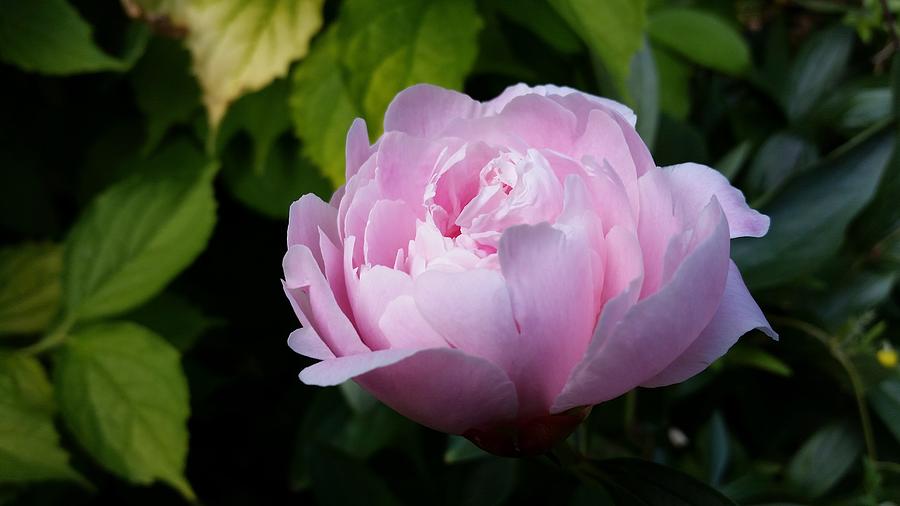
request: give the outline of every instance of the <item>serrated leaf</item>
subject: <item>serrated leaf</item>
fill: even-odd
[[[647,27],[648,34],[653,41],[668,48],[694,63],[733,75],[741,75],[750,65],[750,50],[743,37],[730,25],[715,15],[697,9],[685,8],[667,8],[653,13],[648,22]]]
[[[808,499],[815,499],[822,496],[838,483],[855,463],[861,449],[860,439],[846,426],[842,424],[828,426],[818,431],[806,442],[792,459],[787,468],[787,481],[792,490]]]
[[[624,92],[626,79],[633,56],[641,47],[646,19],[647,0],[608,0],[601,2],[589,0],[550,0],[550,2],[583,40],[591,51],[599,57],[612,76],[620,92]]]
[[[45,0],[38,2],[30,0],[7,0],[0,8],[0,61],[14,64],[27,71],[56,75],[61,75],[112,70],[122,70],[127,67],[127,63],[106,54],[96,46],[92,39],[91,28],[73,7],[64,0]]]
[[[0,354],[0,484],[52,480],[63,480],[84,482],[83,478],[68,465],[68,454],[59,445],[59,436],[53,423],[54,405],[52,388],[40,363],[35,358],[9,354]]]
[[[748,241],[740,238],[732,242],[732,256],[740,267],[745,280],[751,288],[771,287],[814,271],[838,251],[850,222],[872,198],[895,145],[893,132],[882,132],[853,142],[816,168],[808,170],[788,183],[761,211],[771,217],[771,228],[765,237]]]
[[[384,113],[390,101],[401,89],[422,82],[459,89],[475,60],[477,49],[477,35],[482,23],[471,0],[440,0],[434,1],[402,0],[386,4],[365,0],[352,0],[343,4],[336,24],[315,43],[309,55],[295,71],[290,101],[295,132],[302,139],[304,152],[336,186],[344,183],[344,144],[352,119],[359,116],[366,118],[372,134],[379,134]]]
[[[345,140],[352,120],[362,114],[350,92],[340,65],[340,51],[336,30],[332,27],[314,44],[308,56],[297,68],[293,75],[290,105],[295,132],[303,140],[303,153],[320,167],[324,175],[336,186],[343,184],[345,177]]]
[[[348,0],[342,7],[338,24],[338,36],[341,46],[341,64],[349,70],[347,83],[351,92],[361,105],[366,118],[377,128],[389,103],[399,91],[414,84],[425,82],[459,90],[477,55],[477,38],[482,22],[472,0],[435,0],[424,2],[417,0],[396,0],[388,3],[369,0]]]
[[[273,80],[286,75],[290,64],[306,55],[310,40],[322,25],[322,0],[259,0],[250,2],[242,0],[190,0],[182,2],[163,0],[133,0],[135,15],[152,18],[167,16],[172,24],[187,32],[185,42],[192,55],[194,72],[201,85],[210,125],[214,131],[224,116],[229,104],[245,93],[262,89]]]
[[[0,335],[30,333],[44,331],[59,309],[60,291],[60,277],[62,262],[62,250],[58,245],[47,243],[28,243],[0,249]]]
[[[88,319],[120,313],[137,306],[157,293],[196,258],[205,246],[215,222],[215,202],[213,196],[212,182],[215,166],[193,147],[183,142],[169,145],[165,150],[147,160],[134,175],[114,185],[97,197],[76,223],[67,241],[63,267],[63,307],[69,319]]]
[[[69,336],[56,355],[54,382],[63,419],[78,442],[97,462],[110,471],[134,483],[149,484],[156,480],[166,481],[189,499],[193,499],[193,493],[183,474],[188,445],[187,421],[189,414],[188,388],[177,350],[151,331],[133,323],[115,322],[91,326]]]
[[[714,489],[693,478],[674,469],[648,461],[624,458],[596,461],[592,461],[593,467],[599,471],[599,475],[591,474],[599,479],[618,505],[627,506],[673,506],[678,505],[735,506],[735,503]]]

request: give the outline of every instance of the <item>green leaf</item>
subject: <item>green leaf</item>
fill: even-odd
[[[252,171],[257,174],[262,174],[265,170],[269,153],[280,135],[290,129],[291,125],[287,106],[289,88],[286,80],[278,79],[260,91],[243,96],[230,108],[221,125],[217,138],[220,148],[225,146],[235,133],[242,132],[249,136],[253,143],[253,156]]]
[[[461,436],[449,435],[447,442],[447,447],[444,453],[443,460],[445,464],[452,464],[489,457],[490,455],[467,439]]]
[[[223,323],[221,320],[207,316],[187,299],[175,293],[164,292],[128,314],[126,318],[139,324],[160,335],[181,352],[191,349],[200,337],[210,329]]]
[[[739,239],[732,242],[732,256],[740,267],[745,280],[751,288],[771,287],[794,279],[817,269],[838,250],[844,239],[845,232],[852,219],[872,198],[895,144],[893,132],[881,132],[851,143],[814,169],[810,169],[787,184],[762,211],[771,217],[771,228],[765,237],[751,240]]]
[[[626,458],[592,461],[593,467],[600,473],[593,476],[601,481],[618,505],[627,506],[633,505],[650,506],[698,505],[711,506],[736,506],[732,501],[714,489],[693,478],[674,469],[648,461]]]
[[[380,477],[375,474],[371,468],[335,449],[320,445],[315,450],[314,463],[311,472],[313,487],[318,504],[325,506],[392,506],[401,504]]]
[[[652,52],[656,64],[659,83],[659,101],[661,111],[675,119],[685,120],[690,110],[691,105],[690,90],[690,81],[692,70],[680,57],[671,54],[667,50],[654,48]]]
[[[581,41],[568,25],[552,7],[544,0],[519,0],[515,2],[510,2],[506,0],[492,0],[490,5],[516,24],[528,29],[559,52],[570,54],[578,52],[583,47]]]
[[[882,241],[886,236],[893,236],[900,227],[900,206],[896,205],[900,197],[900,154],[896,149],[894,155],[883,178],[877,194],[873,201],[857,220],[856,236],[861,238],[860,243],[867,247]],[[896,53],[892,61],[892,71],[891,86],[893,99],[892,110],[895,118],[900,118],[900,53]],[[900,131],[897,131],[898,139],[900,139]],[[898,241],[894,241],[894,246],[898,245]]]
[[[347,405],[357,414],[364,414],[370,412],[379,402],[374,396],[365,390],[355,382],[351,381],[343,382],[339,387],[342,395]]]
[[[869,401],[874,411],[898,441],[900,441],[900,379],[895,378],[891,378],[883,381],[869,392]]]
[[[636,128],[641,137],[650,149],[653,147],[658,127],[660,110],[660,99],[659,78],[656,65],[649,44],[645,41],[640,49],[635,55],[631,63],[631,71],[628,78],[628,90],[638,119]]]
[[[710,484],[717,487],[721,484],[730,461],[731,457],[731,451],[728,431],[723,416],[716,410],[705,428],[703,440],[706,450],[706,456],[705,461],[707,465],[707,479]]]
[[[322,0],[260,0],[249,2],[242,0],[173,2],[154,0],[134,0],[142,10],[136,14],[153,19],[165,15],[175,24],[187,32],[185,43],[192,54],[194,72],[200,83],[210,124],[214,132],[224,116],[229,104],[245,93],[262,89],[274,79],[286,75],[291,62],[306,55],[310,40],[322,25]]]
[[[361,460],[367,459],[378,452],[401,440],[402,436],[408,431],[417,429],[414,423],[378,401],[367,413],[357,413],[344,425],[341,433],[334,442],[336,446],[343,449],[349,455]]]
[[[58,75],[126,69],[127,64],[106,54],[95,45],[91,36],[91,27],[84,21],[76,10],[64,0],[7,0],[0,8],[0,61],[14,64],[27,71]]]
[[[149,484],[158,479],[167,482],[189,499],[193,499],[193,493],[183,474],[188,445],[187,419],[189,415],[188,386],[181,368],[179,353],[158,335],[134,323],[115,322],[91,326],[69,336],[56,355],[54,380],[64,421],[82,447],[99,463],[110,471],[134,483]]]
[[[700,10],[687,8],[669,8],[652,13],[647,26],[648,34],[653,41],[670,49],[694,63],[733,75],[743,74],[751,64],[749,47],[742,36],[730,25],[718,17]]]
[[[753,148],[753,144],[749,139],[741,142],[735,146],[729,151],[715,164],[714,168],[720,172],[731,181],[738,175],[751,154]]]
[[[425,82],[453,89],[461,89],[464,79],[474,63],[477,55],[477,35],[483,24],[472,0],[397,0],[387,3],[368,0],[349,0],[342,6],[338,24],[338,32],[341,45],[341,63],[348,72],[348,86],[367,118],[375,128],[379,125],[389,103],[399,91],[413,84]]]
[[[842,75],[849,61],[854,39],[853,31],[846,27],[838,26],[819,33],[804,44],[791,66],[781,100],[784,109],[791,120],[797,120],[809,112],[834,85]]]
[[[792,459],[787,468],[787,483],[791,489],[805,498],[814,499],[821,497],[837,484],[856,462],[861,449],[860,439],[845,425],[835,423],[818,431],[806,442]]]
[[[98,196],[77,222],[67,240],[63,271],[63,302],[67,317],[71,319],[88,319],[120,313],[139,305],[157,293],[196,258],[205,246],[215,222],[215,204],[211,182],[215,167],[201,153],[186,143],[175,143],[146,161],[136,174],[113,186]]]
[[[60,447],[58,434],[52,419],[55,410],[52,388],[40,363],[34,358],[10,354],[0,354],[0,484],[52,480],[65,480],[86,483],[82,477],[68,465],[68,454]]]
[[[452,503],[464,506],[498,506],[506,504],[516,487],[517,469],[517,459],[491,457],[474,464],[471,470],[465,474],[465,478],[462,483],[455,484],[454,488],[460,490],[460,498]]]
[[[179,124],[187,124],[200,106],[200,88],[190,72],[190,54],[175,41],[156,37],[130,74],[131,84],[134,90],[136,105],[146,117],[147,129],[143,152],[149,153],[154,149],[170,127]]]
[[[589,0],[550,0],[551,3],[577,34],[583,39],[590,50],[600,58],[621,92],[625,92],[625,84],[633,56],[641,47],[646,19],[646,0],[607,0],[600,2]]]
[[[314,43],[309,55],[297,68],[293,76],[290,106],[296,135],[303,140],[303,153],[321,168],[324,175],[336,186],[343,184],[345,177],[345,140],[352,120],[362,114],[350,92],[340,64],[339,46],[336,30],[332,27]]]
[[[722,361],[726,367],[731,365],[752,367],[779,376],[788,377],[793,374],[792,368],[783,361],[755,345],[743,344],[740,343],[734,347],[723,357]]]
[[[45,330],[58,311],[60,295],[60,277],[62,262],[62,250],[58,245],[47,243],[41,244],[28,243],[0,249],[0,336],[7,334],[35,333]]]
[[[224,180],[232,194],[246,206],[266,216],[281,220],[287,218],[291,203],[301,195],[307,193],[315,193],[327,201],[332,191],[331,183],[322,176],[314,165],[300,155],[293,142],[279,142],[267,158],[261,172],[255,172],[252,168],[249,149],[229,148],[223,161],[223,172]]]
[[[303,141],[305,153],[336,186],[344,182],[344,142],[353,117],[362,116],[367,119],[373,135],[379,133],[383,115],[389,103],[398,92],[421,81],[459,90],[474,62],[477,52],[477,38],[482,22],[471,0],[439,0],[424,2],[417,0],[401,0],[387,4],[366,0],[350,0],[342,5],[337,23],[315,43],[309,57],[296,69],[290,101],[296,133]]]
[[[812,142],[797,134],[790,132],[776,132],[765,140],[759,149],[745,176],[743,187],[749,195],[761,195],[778,187],[795,175],[819,159],[818,148]]]

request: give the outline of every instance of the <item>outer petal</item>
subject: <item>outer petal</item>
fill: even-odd
[[[720,305],[712,320],[688,349],[663,371],[642,385],[646,387],[665,386],[683,381],[702,371],[711,363],[723,355],[744,334],[754,329],[758,329],[774,339],[778,337],[747,289],[734,262],[730,262],[729,270],[724,294]]]
[[[500,242],[499,255],[502,272],[507,281],[515,319],[519,326],[521,337],[517,352],[520,372],[513,378],[520,393],[521,416],[534,416],[545,413],[565,383],[571,370],[583,355],[588,344],[595,321],[593,296],[594,284],[591,278],[591,255],[583,236],[567,235],[547,224],[512,226],[504,232]]]
[[[483,359],[467,355],[461,351],[447,348],[437,348],[422,350],[410,350],[392,349],[323,361],[304,370],[299,376],[304,383],[324,386],[337,384],[354,377],[359,383],[383,402],[405,416],[439,431],[460,434],[472,428],[498,422],[509,421],[515,418],[517,410],[516,392],[513,384],[500,368]]]
[[[558,413],[577,406],[592,405],[617,397],[660,373],[690,346],[711,320],[719,305],[725,286],[729,262],[729,243],[727,222],[718,204],[713,201],[707,208],[698,223],[696,233],[699,242],[682,264],[671,281],[654,294],[633,306],[609,335],[596,333],[584,358],[574,370],[562,392],[554,402],[551,412]],[[597,331],[608,332],[611,325],[605,324],[603,315]]]
[[[719,172],[706,166],[693,163],[685,163],[664,168],[662,172],[667,175],[676,201],[683,209],[686,216],[697,216],[708,203],[712,196],[716,196],[728,220],[731,238],[744,237],[762,237],[767,233],[770,221],[768,217],[749,207],[742,192],[736,188]]]
[[[385,132],[396,131],[402,132],[419,137],[434,137],[439,135],[450,122],[458,118],[470,118],[480,115],[481,104],[464,94],[429,84],[418,84],[401,91],[391,102],[385,114],[384,127]]]
[[[288,345],[294,352],[307,357],[322,360],[335,358],[334,354],[328,347],[317,333],[310,327],[302,327],[292,332],[288,339]]]
[[[319,266],[323,266],[322,257],[319,251],[319,230],[321,229],[333,243],[337,243],[337,209],[324,202],[317,196],[313,194],[306,194],[292,204],[290,208],[288,226],[287,247],[300,244],[307,246],[313,253]]]
[[[519,83],[508,87],[496,98],[484,103],[484,113],[488,115],[498,114],[511,101],[515,98],[523,95],[532,94],[551,97],[555,95],[563,97],[571,95],[575,95],[583,97],[589,101],[610,109],[614,111],[634,127],[636,123],[636,116],[632,110],[623,104],[609,99],[599,97],[579,91],[569,87],[552,85],[539,85],[531,87],[523,83]]]
[[[301,321],[305,325],[310,324],[319,334],[336,356],[370,351],[362,342],[353,326],[339,307],[309,248],[301,244],[290,247],[283,260],[285,279],[284,288]]]

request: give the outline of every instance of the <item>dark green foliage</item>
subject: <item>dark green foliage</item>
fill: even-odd
[[[0,505],[185,504],[194,499],[203,504],[446,505],[561,504],[582,505],[875,505],[900,499],[900,369],[889,360],[900,342],[900,157],[897,153],[900,69],[881,1],[799,0],[787,2],[700,0],[350,0],[325,2],[323,27],[288,73],[235,100],[212,132],[175,5],[201,1],[135,0],[107,3],[82,0],[0,0]],[[434,433],[396,414],[353,384],[331,389],[304,387],[296,374],[311,361],[290,352],[285,339],[298,324],[279,286],[289,203],[308,191],[327,199],[343,177],[344,138],[352,117],[363,116],[376,136],[387,102],[403,87],[421,81],[459,88],[478,99],[489,99],[516,82],[559,84],[625,101],[639,114],[637,127],[660,166],[689,161],[711,164],[743,191],[752,205],[773,218],[767,238],[733,241],[732,255],[782,340],[751,333],[707,371],[675,387],[637,391],[598,406],[565,447],[581,453],[514,461],[490,456],[460,437]]]

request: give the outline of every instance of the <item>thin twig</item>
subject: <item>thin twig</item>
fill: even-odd
[[[849,377],[856,401],[868,456],[871,462],[877,462],[877,455],[872,426],[866,401],[864,389],[861,377],[856,367],[839,346],[839,341],[824,330],[806,322],[788,317],[775,317],[771,319],[777,323],[797,329],[817,339],[827,347],[831,354],[841,365]]]

